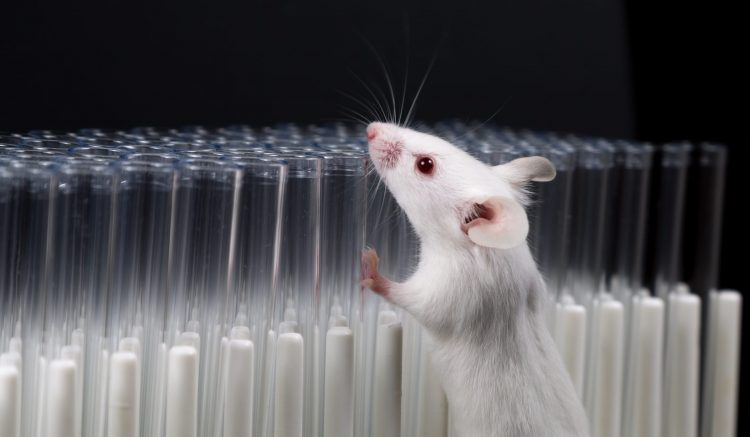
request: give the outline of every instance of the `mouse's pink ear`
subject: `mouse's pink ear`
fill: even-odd
[[[509,162],[493,167],[493,171],[500,174],[513,185],[520,187],[531,181],[542,182],[552,181],[556,175],[556,170],[553,164],[547,159],[541,156],[526,157],[518,158]]]
[[[493,197],[476,204],[474,211],[467,220],[468,222],[462,225],[462,229],[475,244],[486,247],[505,249],[516,247],[525,241],[529,228],[528,220],[524,209],[516,200],[506,197]]]

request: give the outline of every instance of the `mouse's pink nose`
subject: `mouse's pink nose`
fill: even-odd
[[[367,128],[367,137],[368,141],[372,141],[377,135],[378,132],[376,127],[371,124]]]

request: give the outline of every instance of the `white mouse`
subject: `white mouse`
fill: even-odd
[[[544,282],[527,245],[528,222],[524,207],[526,200],[524,186],[531,181],[550,181],[556,176],[554,166],[544,157],[521,158],[499,166],[490,167],[440,138],[392,124],[372,122],[367,129],[370,156],[379,175],[407,215],[420,239],[419,268],[403,283],[394,282],[377,273],[378,257],[373,249],[363,253],[363,279],[361,284],[412,314],[426,329],[433,341],[433,360],[446,392],[454,428],[459,437],[544,437],[589,436],[586,415],[545,323],[544,311],[547,295]]]

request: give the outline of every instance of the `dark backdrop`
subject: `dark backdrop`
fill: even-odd
[[[387,86],[377,58],[383,59],[400,90],[407,64],[410,95],[416,88],[435,53],[435,65],[419,103],[417,117],[428,120],[450,116],[485,119],[504,105],[496,120],[515,125],[617,135],[633,133],[632,103],[622,5],[613,0],[579,2],[546,0],[507,2],[443,1],[403,2],[387,0],[366,4],[349,1],[248,1],[231,3],[194,1],[149,2],[88,0],[74,5],[51,1],[24,2],[3,19],[1,49],[3,53],[1,127],[7,129],[186,124],[327,120],[343,116],[339,104],[351,104],[340,92],[369,96],[352,72],[374,87]]]
[[[692,141],[717,141],[729,146],[729,155],[724,204],[724,215],[719,286],[744,291],[750,290],[750,276],[747,272],[747,217],[748,186],[743,169],[748,159],[749,139],[747,118],[748,86],[748,70],[742,61],[748,50],[747,26],[740,23],[741,14],[735,5],[725,1],[709,2],[681,2],[670,0],[655,2],[639,0],[626,3],[634,104],[635,136],[640,139],[661,142],[684,139]],[[750,435],[750,418],[748,414],[750,387],[749,366],[744,365],[741,377],[737,436]],[[745,292],[742,346],[742,363],[750,362],[750,300]],[[686,237],[691,238],[691,229],[686,229]]]
[[[668,140],[721,141],[730,147],[720,285],[748,290],[748,275],[741,266],[745,259],[744,203],[747,199],[741,168],[747,160],[747,69],[739,61],[747,57],[746,32],[739,24],[740,13],[722,2],[699,3],[604,0],[429,1],[356,3],[351,1],[247,1],[234,3],[199,1],[81,1],[72,3],[39,0],[0,5],[0,130],[22,131],[34,128],[71,129],[90,127],[167,126],[189,124],[269,123],[277,121],[325,121],[345,117],[344,107],[363,110],[343,93],[374,101],[357,77],[373,88],[387,88],[378,59],[382,59],[399,94],[406,76],[407,106],[434,56],[435,62],[417,106],[417,119],[434,120],[449,117],[484,120],[490,117],[503,124],[663,142]],[[750,331],[745,330],[745,357],[750,357]],[[740,436],[749,429],[740,410]]]

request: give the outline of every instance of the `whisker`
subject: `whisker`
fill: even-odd
[[[399,126],[402,121],[403,114],[407,91],[408,81],[409,62],[410,56],[410,37],[409,39],[410,32],[409,25],[408,16],[405,16],[404,24],[405,28],[405,40],[406,49],[405,68],[403,85],[402,89],[401,102],[399,110],[398,121]]]
[[[357,125],[360,125],[364,123],[360,120],[356,119],[354,119],[348,116],[343,118],[341,117],[337,117],[325,118],[324,120],[328,122],[341,122],[350,124],[353,123]]]
[[[470,129],[468,129],[456,138],[461,139],[481,128],[489,122],[501,111],[502,111],[509,101],[511,100],[512,96],[509,96],[498,109],[493,112],[493,114],[480,124]]]
[[[386,121],[390,123],[394,122],[393,121],[391,117],[390,109],[388,105],[388,99],[385,93],[381,88],[380,86],[376,85],[374,85],[375,90],[378,91],[379,95],[382,97],[384,104],[385,102],[386,114],[387,114]]]
[[[404,211],[398,205],[395,209],[394,207],[390,213],[387,215],[380,221],[384,224],[392,223],[393,220],[400,218]],[[383,196],[383,201],[381,207],[381,213],[385,209],[384,207],[386,196]]]
[[[384,61],[383,60],[373,45],[367,39],[363,37],[365,43],[373,54],[378,62],[387,82],[391,98],[392,108],[392,112],[393,118],[389,121],[392,123],[396,123],[396,103],[394,90],[390,79],[390,75]],[[387,108],[387,97],[386,100],[385,98]]]
[[[339,104],[338,106],[343,109],[345,109],[352,113],[356,114],[357,115],[364,120],[367,120],[371,118],[366,115],[368,114],[363,114],[359,111],[347,105],[343,104]]]
[[[362,106],[362,108],[368,111],[368,114],[363,115],[369,115],[373,120],[377,120],[377,113],[375,108],[368,104],[364,101],[355,96],[342,91],[338,91],[343,95],[358,104]]]
[[[429,65],[423,78],[420,84],[410,107],[405,121],[405,126],[409,125],[414,108],[418,98],[435,63],[437,58],[437,50],[436,50]]]
[[[369,123],[365,117],[359,113],[358,112],[346,107],[342,106],[341,107],[342,110],[347,112],[348,113],[344,115],[349,115],[355,121],[367,126]]]
[[[369,124],[369,122],[367,118],[357,111],[344,105],[339,104],[341,105],[338,105],[339,109],[346,113],[343,115],[345,115],[352,118],[356,121]]]
[[[369,118],[367,118],[358,112],[352,109],[348,109],[350,115],[355,116],[356,116],[358,121],[362,122],[362,124],[366,127],[371,123]],[[346,110],[348,108],[342,108]]]
[[[368,206],[369,206],[374,202],[379,186],[380,179],[378,179],[378,183],[369,186],[368,189]]]
[[[349,109],[342,107],[338,108],[341,109],[343,113],[343,115],[347,117],[350,122],[367,127],[369,123],[363,118],[357,115]]]
[[[383,116],[382,121],[387,121],[386,111],[385,111],[379,98],[375,94],[367,83],[359,76],[351,70],[347,70],[359,81],[375,101],[377,105],[381,112],[381,114],[378,114]],[[381,93],[382,95],[382,90]]]

